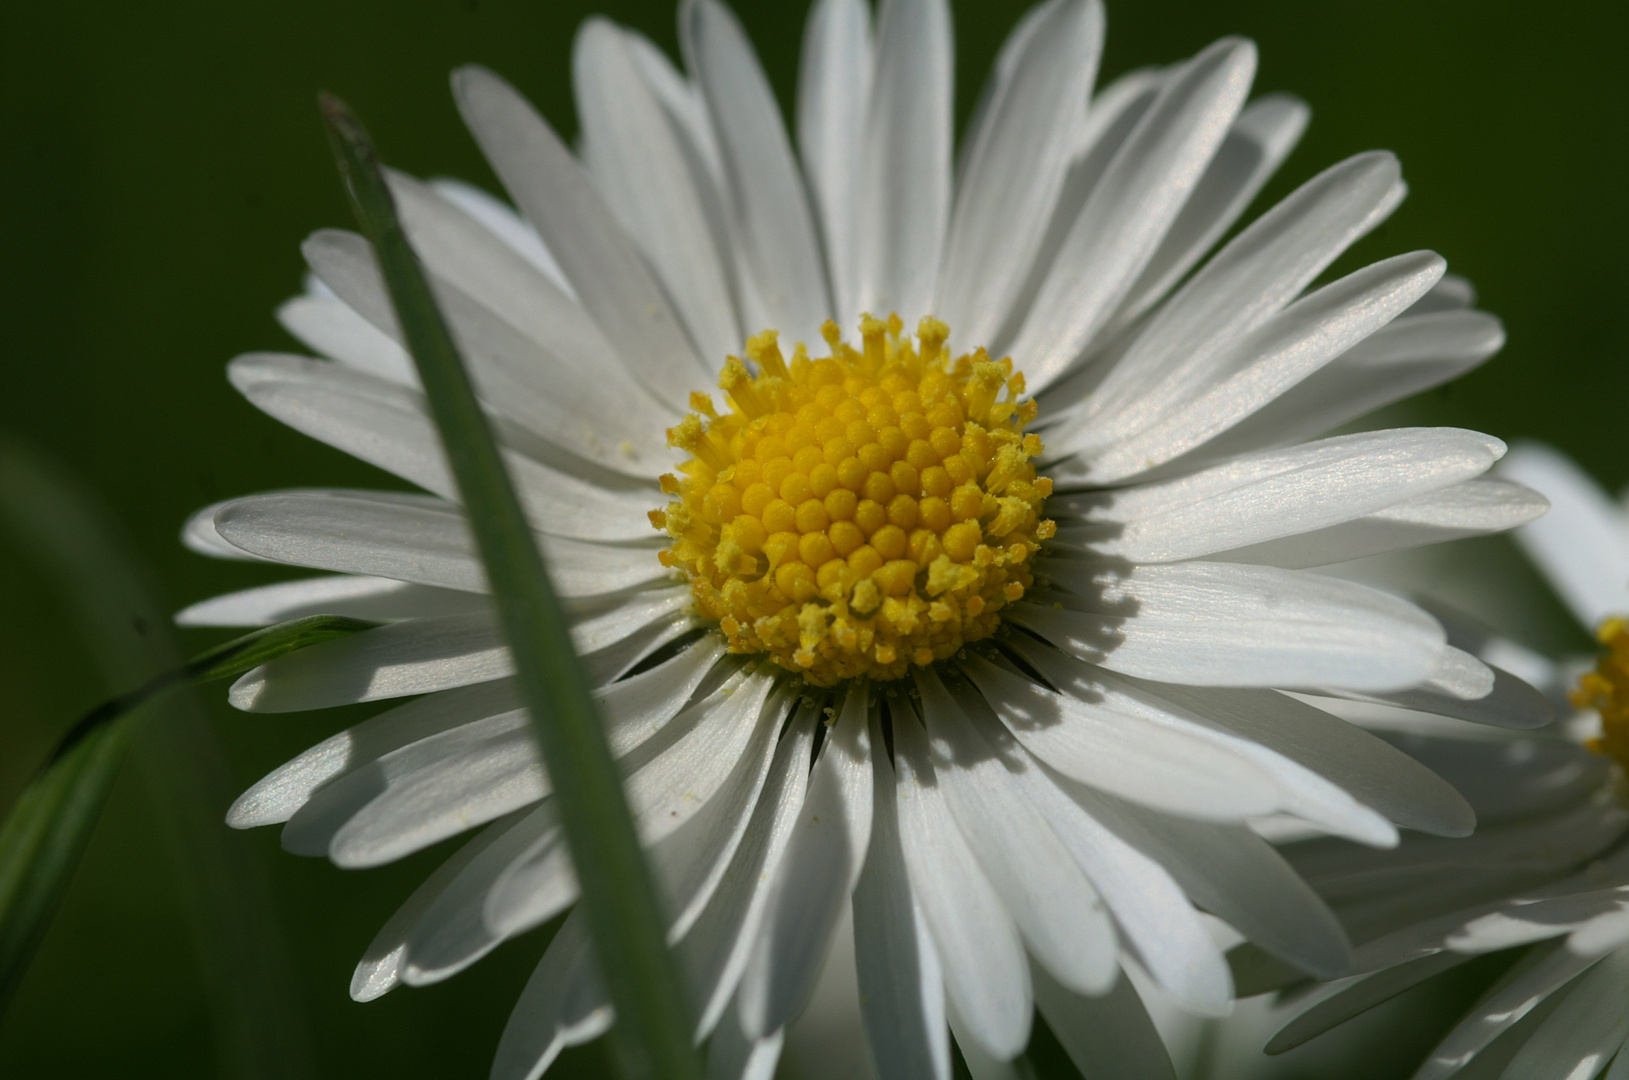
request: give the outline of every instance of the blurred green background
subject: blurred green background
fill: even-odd
[[[674,53],[674,8],[665,2],[426,0],[416,3],[242,0],[236,3],[8,3],[0,11],[0,426],[50,452],[88,482],[122,519],[174,605],[285,576],[272,568],[193,557],[175,541],[185,515],[207,501],[273,487],[396,483],[257,414],[226,385],[223,363],[242,350],[293,348],[271,314],[301,283],[298,241],[316,227],[351,224],[313,107],[318,88],[339,92],[365,117],[386,159],[410,171],[496,184],[458,122],[445,82],[454,65],[479,60],[513,80],[563,132],[575,130],[568,63],[574,27],[593,9],[638,28]],[[1613,488],[1627,481],[1625,343],[1625,6],[1600,2],[1535,5],[1447,0],[1189,2],[1110,2],[1104,75],[1184,57],[1223,33],[1248,34],[1262,47],[1257,91],[1293,90],[1313,106],[1311,130],[1256,209],[1341,157],[1378,146],[1399,152],[1412,192],[1404,207],[1350,258],[1438,249],[1506,322],[1511,344],[1480,372],[1401,409],[1408,421],[1470,425],[1504,437],[1539,436],[1569,451]],[[0,1032],[0,1073],[8,1077],[216,1076],[206,1001],[189,947],[177,892],[139,776],[123,777],[65,905]],[[446,853],[440,848],[386,869],[353,874],[279,852],[274,830],[230,838],[253,849],[269,874],[324,1075],[481,1076],[543,940],[537,933],[508,946],[451,982],[356,1006],[345,993],[353,964],[381,922]],[[107,693],[31,568],[0,540],[0,807],[8,804],[67,723]],[[209,699],[235,790],[355,717],[236,715],[213,688]],[[957,3],[958,113],[964,118],[997,48],[1025,2]],[[805,3],[736,4],[786,105],[791,101]],[[1472,560],[1530,589],[1509,549],[1491,543]],[[562,1069],[595,1075],[602,1059],[592,1047]],[[1563,632],[1532,625],[1529,639],[1555,645]],[[1390,1048],[1399,1064],[1425,1047],[1407,1040]],[[1375,1077],[1378,1060],[1358,1058],[1345,1071]],[[1442,997],[1415,1001],[1427,1014],[1454,1006]],[[219,639],[190,631],[189,652]]]

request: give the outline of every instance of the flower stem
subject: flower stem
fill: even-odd
[[[377,158],[360,122],[339,99],[324,94],[320,101],[338,163],[359,222],[372,243],[403,334],[403,342],[415,363],[490,581],[535,737],[547,767],[578,877],[602,975],[619,1018],[612,1038],[624,1076],[699,1080],[700,1071],[691,1040],[691,1021],[673,959],[667,948],[661,910],[590,689],[578,663],[564,613],[547,576],[540,553],[460,356],[399,220]]]

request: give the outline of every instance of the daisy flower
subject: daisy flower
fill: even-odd
[[[807,24],[793,138],[741,26],[718,0],[688,0],[679,12],[684,72],[639,35],[597,18],[579,31],[572,65],[582,132],[577,154],[505,81],[480,67],[454,73],[454,97],[515,207],[458,182],[391,178],[401,213],[497,428],[592,680],[717,1075],[766,1075],[847,923],[869,1058],[884,1077],[948,1076],[951,1029],[970,1063],[1003,1063],[1024,1050],[1037,1005],[1073,1054],[1109,1070],[1164,1055],[1123,969],[1206,1016],[1230,1009],[1231,975],[1206,922],[1212,916],[1310,974],[1340,975],[1352,957],[1333,916],[1247,822],[1273,816],[1383,848],[1405,827],[1450,836],[1471,830],[1471,810],[1447,783],[1382,741],[1274,688],[1446,700],[1475,715],[1496,677],[1414,604],[1305,568],[1525,523],[1544,507],[1526,488],[1481,476],[1505,451],[1498,439],[1453,428],[1324,433],[1477,365],[1503,336],[1434,252],[1405,253],[1319,285],[1320,274],[1404,197],[1397,160],[1374,151],[1330,167],[1215,249],[1299,138],[1309,110],[1284,94],[1249,100],[1255,46],[1227,37],[1185,61],[1094,88],[1104,14],[1093,0],[1053,0],[1028,12],[1006,43],[958,151],[952,146],[952,26],[943,0],[820,1]],[[231,382],[263,412],[409,481],[420,493],[296,490],[237,499],[201,510],[184,533],[197,550],[330,572],[205,601],[180,615],[188,625],[259,625],[321,611],[382,624],[265,664],[231,688],[238,708],[270,713],[411,698],[319,744],[253,786],[230,811],[235,827],[281,824],[284,847],[353,868],[379,865],[482,826],[389,920],[355,971],[356,999],[448,978],[510,937],[571,910],[578,888],[453,486],[368,245],[354,234],[322,230],[303,246],[313,280],[279,315],[323,359],[255,353],[232,361]],[[502,1038],[494,1076],[529,1077],[612,1023],[582,916],[561,923]]]
[[[1526,947],[1422,1063],[1415,1080],[1433,1080],[1458,1074],[1492,1077],[1586,1077],[1623,1075],[1629,1063],[1620,1050],[1629,1034],[1622,1007],[1629,987],[1629,825],[1623,773],[1629,754],[1629,514],[1569,459],[1549,447],[1528,443],[1515,448],[1499,470],[1549,497],[1552,513],[1518,532],[1516,539],[1582,626],[1595,631],[1603,649],[1599,656],[1551,662],[1492,636],[1466,647],[1517,659],[1535,682],[1569,698],[1576,715],[1547,731],[1501,740],[1484,729],[1455,728],[1452,721],[1424,725],[1401,743],[1467,793],[1484,825],[1473,838],[1448,842],[1412,839],[1383,856],[1318,842],[1286,849],[1291,860],[1324,895],[1361,943],[1355,952],[1360,975],[1319,990],[1275,1017],[1284,1028],[1267,1046],[1274,1051],[1292,1047],[1445,970],[1491,952]]]

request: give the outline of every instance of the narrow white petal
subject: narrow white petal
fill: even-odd
[[[1028,1041],[1033,1000],[1020,936],[1000,897],[958,829],[936,777],[926,737],[915,717],[896,707],[893,726],[897,778],[896,803],[901,843],[910,886],[934,939],[949,999],[966,1024],[968,1033],[989,1055],[1005,1061],[1019,1053]]]
[[[418,387],[418,377],[411,358],[398,343],[337,297],[307,294],[286,301],[277,311],[278,320],[288,331],[313,350],[357,370],[414,388]]]
[[[383,622],[419,617],[473,613],[485,610],[489,601],[469,593],[406,583],[386,578],[346,575],[301,579],[229,593],[191,605],[173,616],[179,626],[260,627],[318,614],[336,615]]]
[[[1014,737],[1033,755],[1066,775],[1119,796],[1176,812],[1230,820],[1267,812],[1276,802],[1271,783],[1258,766],[1184,728],[1182,719],[1156,709],[1106,680],[1079,693],[1058,693],[1022,675],[1006,671],[972,655],[961,666]],[[1041,651],[1018,648],[1033,663],[1046,664],[1048,659]]]
[[[630,369],[665,402],[682,410],[698,377],[712,369],[695,353],[657,280],[603,202],[586,173],[542,117],[510,85],[486,69],[470,65],[454,73],[453,88],[462,116],[509,192],[561,266],[581,302]]]
[[[1357,156],[1330,168],[1303,185],[1235,237],[1162,307],[1085,406],[1089,416],[1116,413],[1141,400],[1157,382],[1208,360],[1290,303],[1341,251],[1383,219],[1397,203],[1400,172],[1394,156],[1377,152]]]
[[[299,493],[253,496],[227,503],[215,515],[215,528],[229,543],[266,559],[319,569],[381,577],[470,592],[488,592],[484,572],[462,511],[452,504],[429,497],[354,491],[335,491],[321,494]],[[657,560],[655,546],[619,546],[538,535],[553,584],[562,597],[586,597],[624,591],[670,576]]]
[[[718,249],[708,219],[705,197],[684,157],[685,151],[652,86],[641,75],[628,35],[603,18],[591,18],[579,28],[573,52],[573,80],[581,124],[584,159],[607,203],[664,284],[701,355],[721,363],[724,356],[740,349],[743,336],[735,315],[725,251]]]
[[[866,0],[820,0],[810,8],[799,69],[797,113],[797,142],[810,195],[819,220],[836,312],[857,311],[858,238],[857,193],[873,64],[870,17]]]
[[[1352,980],[1338,991],[1318,999],[1272,1036],[1264,1048],[1268,1054],[1276,1054],[1299,1046],[1434,976],[1468,961],[1467,957],[1445,952],[1428,956]]]
[[[1029,800],[1033,803],[1105,900],[1130,952],[1175,999],[1200,1015],[1222,1015],[1229,1007],[1232,985],[1226,962],[1186,896],[1162,866],[1094,819],[1081,805],[1068,797],[1047,775],[1000,722],[981,695],[971,694],[956,698]]]
[[[1551,505],[1550,513],[1517,532],[1516,539],[1583,625],[1592,629],[1605,619],[1629,611],[1629,521],[1607,493],[1575,464],[1559,452],[1539,443],[1518,443],[1500,469],[1500,475],[1530,487],[1546,497]]]
[[[565,293],[575,299],[575,294],[561,269],[534,228],[507,203],[475,185],[453,178],[433,178],[429,184],[439,195],[459,208],[509,245]]]
[[[610,1029],[614,1018],[596,970],[586,911],[580,904],[562,924],[516,1003],[499,1044],[490,1075],[493,1080],[537,1080],[565,1048],[590,1041]]]
[[[1054,0],[1013,33],[1021,38],[992,78],[995,84],[965,169],[961,172],[933,309],[955,318],[955,331],[966,345],[990,344],[1005,322],[1044,237],[1044,231],[1070,162],[1073,137],[1083,123],[1102,45],[1103,10],[1096,0]]]
[[[1336,525],[1295,536],[1289,536],[1212,555],[1217,560],[1261,563],[1292,569],[1331,565],[1364,557],[1513,529],[1538,519],[1550,509],[1548,499],[1529,488],[1502,480],[1476,479],[1429,493]]]
[[[1056,542],[1139,563],[1167,562],[1207,555],[1327,528],[1442,489],[1487,471],[1504,451],[1504,443],[1479,433],[1451,428],[1404,428],[1335,437],[1280,451],[1264,452],[1176,480],[1087,497],[1095,501],[1084,525],[1063,524]]]
[[[1308,294],[1210,358],[1210,364],[1193,365],[1118,412],[1102,414],[1071,441],[1055,436],[1055,451],[1077,450],[1084,467],[1052,469],[1053,478],[1061,481],[1077,472],[1097,483],[1113,482],[1143,473],[1192,450],[1243,419],[1387,323],[1440,278],[1446,263],[1433,252],[1415,252],[1378,262]]]
[[[755,1038],[747,1036],[736,1021],[735,1010],[726,1010],[708,1045],[706,1069],[707,1080],[772,1080],[780,1057],[785,1036],[784,1030],[778,1029],[768,1036]]]
[[[1011,352],[1025,357],[1024,370],[1032,390],[1044,388],[1083,352],[1133,286],[1216,151],[1245,98],[1255,70],[1256,53],[1252,43],[1225,38],[1198,55],[1168,81],[1123,146],[1071,226]]]
[[[788,847],[785,864],[769,890],[760,931],[739,992],[744,1030],[757,1039],[789,1024],[802,1009],[824,963],[832,933],[839,922],[862,865],[872,828],[871,756],[868,730],[869,690],[864,680],[853,680],[835,723],[828,728],[821,754],[810,777],[808,795]]]
[[[1103,993],[1118,974],[1115,931],[1102,900],[1040,810],[1028,800],[988,744],[969,721],[931,669],[917,669],[916,678],[937,780],[953,819],[1022,934],[1030,952],[1064,984],[1081,993]]]
[[[1580,1080],[1600,1072],[1629,1036],[1629,1013],[1622,1001],[1629,990],[1629,949],[1608,955],[1576,981],[1563,1006],[1545,1020],[1512,1060],[1503,1075],[1514,1080]]]
[[[871,758],[875,813],[865,863],[853,893],[854,945],[865,1033],[879,1076],[901,1080],[950,1080],[951,1066],[945,1015],[944,985],[937,950],[922,911],[913,894],[903,850],[895,772],[885,753]],[[871,725],[871,744],[884,746],[879,725]]]
[[[1569,983],[1595,963],[1595,958],[1579,958],[1562,949],[1537,949],[1524,957],[1498,980],[1465,1018],[1445,1036],[1416,1073],[1416,1080],[1442,1080],[1455,1074],[1485,1048],[1559,988]]]
[[[1326,905],[1272,847],[1244,826],[1214,824],[1154,813],[1108,797],[1058,776],[1058,783],[1094,817],[1165,866],[1196,905],[1226,921],[1248,939],[1301,970],[1325,980],[1353,972],[1353,951],[1344,930]]]
[[[1238,116],[1209,165],[1116,317],[1117,323],[1126,324],[1141,315],[1162,297],[1233,224],[1299,141],[1311,113],[1305,103],[1287,94],[1274,93],[1253,100]]]
[[[521,814],[493,823],[462,847],[432,873],[388,920],[373,939],[353,973],[350,989],[352,1000],[364,1002],[373,1000],[400,984],[401,969],[406,955],[406,939],[409,932],[449,883],[483,852],[515,825]]]
[[[1422,303],[1453,276],[1447,275],[1400,317],[1363,340],[1197,451],[1197,457],[1218,460],[1257,448],[1286,445],[1315,436],[1366,413],[1451,380],[1479,365],[1503,347],[1505,336],[1501,321],[1485,312],[1457,310],[1418,314]]]
[[[780,110],[753,49],[734,14],[717,0],[686,0],[680,11],[679,34],[687,65],[705,100],[717,140],[733,218],[732,226],[742,260],[739,271],[753,282],[762,310],[745,310],[745,322],[756,329],[777,328],[791,341],[815,342],[818,327],[831,311],[815,227],[804,186],[782,120]]]
[[[448,499],[456,501],[457,493],[422,395],[407,388],[326,362],[288,355],[250,354],[234,359],[227,372],[234,386],[257,408],[297,430]],[[511,448],[505,451],[505,464],[535,526],[552,534],[589,539],[616,540],[648,539],[651,534],[644,512],[650,508],[655,491],[636,484],[618,489],[564,472],[535,457],[515,450],[517,432],[501,423],[495,426]]]
[[[262,712],[287,712],[425,693],[500,678],[514,673],[509,653],[490,614],[419,619],[381,627],[303,649],[246,673],[232,686],[228,697],[235,707]],[[611,681],[651,651],[695,626],[694,618],[682,612],[686,603],[681,595],[657,593],[654,602],[638,594],[615,612],[592,652],[583,651],[582,659],[595,686]]]
[[[1120,978],[1105,996],[1088,997],[1073,993],[1053,980],[1039,965],[1031,964],[1037,1006],[1070,1059],[1084,1075],[1095,1074],[1120,1080],[1176,1080],[1167,1050],[1135,989],[1127,978]]]
[[[430,284],[482,398],[495,411],[567,455],[625,475],[648,480],[661,471],[669,456],[662,434],[674,413],[660,406],[622,366],[610,346],[580,308],[502,242],[419,182],[395,173],[391,185],[410,236],[431,272]],[[362,315],[399,343],[403,337],[370,244],[358,234],[325,228],[302,243],[302,253],[319,277]]]
[[[859,307],[880,317],[896,312],[910,325],[931,311],[936,273],[939,266],[952,199],[952,126],[954,62],[950,14],[945,0],[882,0],[878,14],[870,113],[867,124],[858,191],[859,271],[856,294]],[[842,326],[850,326],[858,311],[838,311]]]

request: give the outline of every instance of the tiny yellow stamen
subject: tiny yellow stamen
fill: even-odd
[[[1575,707],[1595,710],[1601,718],[1601,734],[1585,743],[1589,749],[1612,758],[1629,770],[1629,624],[1622,618],[1613,617],[1603,621],[1597,632],[1597,639],[1606,649],[1599,657],[1595,669],[1581,676],[1578,687],[1569,696]]]
[[[937,319],[922,319],[913,341],[896,314],[885,321],[866,316],[860,322],[860,349],[847,344],[829,320],[820,330],[831,355],[813,360],[800,342],[788,365],[774,330],[753,336],[742,351],[760,373],[731,356],[719,377],[730,411],[716,414],[705,395],[696,395],[696,410],[669,433],[671,443],[693,455],[662,488],[679,499],[651,516],[673,539],[662,560],[690,577],[699,614],[715,620],[737,653],[767,653],[779,665],[823,687],[851,677],[900,678],[912,664],[927,665],[995,632],[1002,608],[1022,597],[1032,585],[1029,561],[1056,526],[1040,516],[1051,483],[1034,472],[1042,441],[1023,432],[1036,410],[1010,360],[991,361],[983,349],[953,359],[946,348],[950,329]]]

